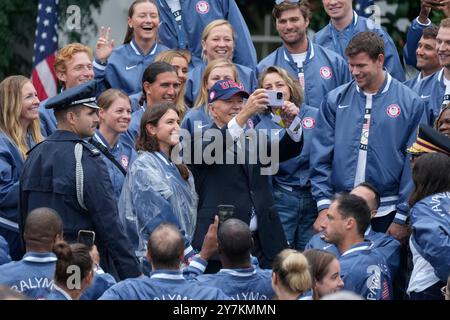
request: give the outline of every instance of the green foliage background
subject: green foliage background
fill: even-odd
[[[32,63],[28,52],[33,46],[36,27],[36,20],[38,0],[0,0],[0,80],[7,76],[17,74],[30,75]],[[67,32],[70,41],[80,41],[87,33],[91,28],[95,28],[91,15],[94,10],[99,10],[103,0],[59,0],[60,19],[59,20],[60,30],[65,31],[66,11],[68,6],[75,4],[79,6],[81,10],[81,33],[75,32]],[[83,26],[89,26],[84,29]]]

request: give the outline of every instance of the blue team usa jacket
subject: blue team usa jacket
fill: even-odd
[[[202,49],[201,38],[204,28],[211,22],[218,19],[225,19],[232,25],[236,36],[233,62],[254,69],[257,61],[255,49],[246,23],[234,0],[188,0],[180,1],[182,20],[183,24],[179,27],[170,8],[165,0],[156,1],[159,11],[160,18],[159,39],[163,44],[172,49],[178,48],[189,50],[192,54],[192,65],[196,66],[202,63]]]
[[[32,299],[48,299],[48,297],[54,289],[54,279],[55,267],[57,259],[54,253],[48,252],[45,253],[27,252],[21,261],[14,261],[4,265],[0,266],[0,285],[5,285],[23,294]],[[116,282],[112,276],[103,272],[104,271],[96,267],[93,280],[91,284],[81,296],[81,300],[95,300],[99,297],[110,287]]]
[[[95,78],[100,82],[104,90],[111,88],[119,89],[130,95],[142,91],[142,76],[145,70],[153,61],[157,54],[168,49],[166,46],[156,43],[148,54],[144,55],[133,39],[130,43],[124,44],[114,50],[110,57],[109,57],[107,65],[102,65],[97,61],[93,62]]]
[[[353,246],[341,255],[339,259],[341,267],[341,276],[344,283],[344,290],[349,290],[361,295],[366,300],[392,300],[392,283],[391,276],[385,258],[378,252],[372,249],[372,244],[369,242],[363,242]]]
[[[441,281],[446,282],[450,272],[450,192],[444,192],[429,196],[416,203],[411,210],[411,215],[412,233],[410,243],[418,253],[423,261],[424,260],[434,269],[434,273]]]
[[[446,87],[444,81],[443,68],[441,70],[428,77],[421,82],[418,92],[419,92],[423,101],[425,102],[427,111],[427,123],[432,126],[433,126],[435,120],[438,116],[440,112],[444,99],[445,91]]]
[[[137,158],[137,154],[133,146],[130,145],[124,137],[125,133],[121,134],[116,144],[111,149],[108,144],[108,143],[101,133],[97,130],[93,138],[106,148],[108,149],[111,154],[124,169],[128,171],[128,169],[136,158]],[[117,202],[120,196],[125,178],[125,176],[115,164],[102,153],[102,157],[106,165],[111,181]]]
[[[390,212],[397,210],[395,221],[404,225],[408,211],[407,200],[412,190],[412,183],[410,163],[406,150],[415,140],[417,128],[420,122],[425,122],[424,104],[414,92],[386,73],[385,81],[379,91],[368,101],[366,96],[354,81],[339,87],[328,94],[325,98],[320,109],[316,128],[311,147],[311,179],[313,195],[318,203],[318,211],[329,207],[331,197],[335,192],[349,191],[354,187],[366,102],[371,103],[372,106],[365,175],[365,180],[375,186],[381,195],[381,205],[378,211]]]
[[[14,260],[20,259],[23,254],[20,242],[18,220],[19,192],[19,179],[22,173],[24,162],[18,148],[11,138],[0,131],[0,235],[8,242],[9,248],[9,253]],[[29,133],[26,138],[28,146],[31,148],[36,144]]]
[[[182,271],[164,270],[159,270],[151,273],[150,277],[145,276],[138,278],[125,280],[117,284],[109,289],[101,296],[99,300],[226,300],[230,299],[220,290],[209,286],[203,285],[194,280],[185,278]]]
[[[340,56],[334,52],[309,41],[307,55],[303,65],[305,86],[304,91],[304,103],[313,107],[319,108],[325,94],[337,87],[350,81],[351,77],[346,61]],[[283,45],[261,61],[257,67],[258,74],[268,67],[274,65],[286,69],[294,79],[298,79],[298,68],[291,55]]]
[[[304,144],[301,153],[296,157],[280,163],[279,169],[276,175],[273,176],[274,182],[285,186],[306,188],[310,186],[309,176],[310,174],[309,160],[312,137],[316,125],[317,109],[304,104],[300,108],[299,114],[298,116],[301,120]],[[260,115],[260,120],[255,129],[259,130],[262,129],[268,130],[267,134],[275,133],[279,130],[283,129],[280,125],[272,120],[272,116],[268,115]]]
[[[317,32],[313,40],[314,42],[338,53],[345,58],[345,50],[353,36],[360,32],[370,31],[378,33],[383,39],[385,47],[385,60],[384,65],[385,67],[393,77],[402,82],[405,81],[405,77],[402,65],[395,45],[388,33],[383,30],[380,26],[374,25],[373,21],[359,16],[354,11],[353,22],[341,32],[337,31],[330,21],[329,24]]]
[[[399,269],[400,263],[400,243],[396,239],[391,236],[384,233],[378,232],[373,231],[371,227],[369,226],[364,235],[365,240],[373,242],[372,250],[375,250],[383,255],[389,268],[391,274],[393,279],[397,273]],[[319,233],[314,235],[306,245],[305,249],[320,249],[325,250],[333,254],[337,257],[341,255],[337,247],[333,244],[326,242],[323,237],[323,233]]]
[[[200,283],[217,288],[221,290],[233,300],[270,300],[274,297],[274,292],[271,285],[271,277],[272,271],[253,267],[246,269],[221,269],[217,274],[208,274],[200,275],[195,279]]]

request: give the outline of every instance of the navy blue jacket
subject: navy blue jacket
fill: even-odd
[[[28,213],[33,209],[45,206],[52,208],[58,212],[62,219],[64,226],[64,237],[69,242],[75,242],[80,229],[96,231],[96,242],[101,258],[102,266],[105,271],[114,275],[118,274],[121,279],[138,276],[140,273],[137,260],[133,253],[131,245],[125,235],[123,227],[119,219],[117,204],[110,179],[105,165],[98,150],[86,143],[75,134],[68,131],[58,130],[43,142],[32,149],[26,162],[20,181],[20,214],[19,225],[22,231]],[[84,175],[84,188],[83,193],[86,210],[81,207],[77,199],[75,172],[75,163],[74,148],[77,143],[83,143],[82,163]]]
[[[199,198],[197,221],[197,225],[192,243],[195,248],[201,248],[204,237],[217,212],[217,205],[222,204],[234,204],[236,209],[234,217],[250,224],[252,207],[255,209],[263,254],[270,261],[288,245],[276,210],[268,177],[262,174],[262,165],[259,157],[255,163],[249,163],[249,148],[247,144],[242,148],[245,153],[245,163],[241,164],[237,162],[238,155],[236,151],[236,144],[230,145],[224,142],[231,138],[227,125],[218,131],[222,138],[224,159],[231,156],[234,164],[208,163],[203,158],[201,163],[195,163],[192,167],[196,188]],[[303,139],[299,142],[295,142],[285,133],[279,142],[279,162],[292,158],[301,152]],[[212,131],[207,130],[205,134],[195,141],[190,141],[193,149],[192,156],[196,150],[199,141],[202,153],[213,141],[205,136]],[[258,139],[249,136],[247,143],[258,143]],[[212,129],[218,130],[217,125],[213,124]],[[271,152],[269,143],[267,151]]]

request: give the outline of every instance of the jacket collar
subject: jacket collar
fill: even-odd
[[[130,42],[130,45],[133,50],[134,51],[136,55],[140,56],[144,56],[141,49],[139,47],[135,41],[134,37]],[[153,46],[148,55],[149,56],[154,55],[157,49],[157,42],[155,42],[154,46]]]
[[[185,279],[181,271],[179,270],[156,270],[158,271],[154,271],[150,274],[150,278],[153,279],[157,279],[176,280],[185,280]]]
[[[24,255],[23,260],[28,262],[39,263],[43,263],[56,262],[57,258],[55,254],[51,252],[42,253],[34,252],[29,252]]]
[[[367,250],[372,248],[373,244],[371,241],[363,241],[363,242],[353,245],[351,248],[344,252],[343,252],[341,256],[345,256],[358,251],[362,251]]]
[[[353,9],[353,19],[352,23],[344,28],[344,30],[345,30],[350,27],[350,28],[354,28],[357,24],[359,20],[359,17],[357,13]],[[329,26],[332,28],[332,31],[337,32],[339,32],[334,26],[330,18]]]
[[[384,93],[388,91],[392,82],[392,77],[387,71],[383,71],[385,72],[385,78],[383,83],[380,87],[378,91],[375,95],[383,94]],[[355,80],[356,89],[359,93],[364,94],[364,92],[360,89]]]
[[[314,52],[313,42],[308,39],[308,46],[307,53],[305,61],[305,63],[313,58],[315,53]],[[293,59],[291,54],[285,46],[283,43],[283,51],[284,59],[290,63],[295,63]]]
[[[224,273],[235,276],[240,277],[250,277],[256,274],[256,269],[252,267],[248,268],[238,269],[222,269],[218,272],[220,273]]]

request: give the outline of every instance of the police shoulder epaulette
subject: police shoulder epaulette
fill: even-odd
[[[82,143],[83,146],[90,152],[92,156],[100,156],[101,153],[99,149],[87,142],[83,140]]]

